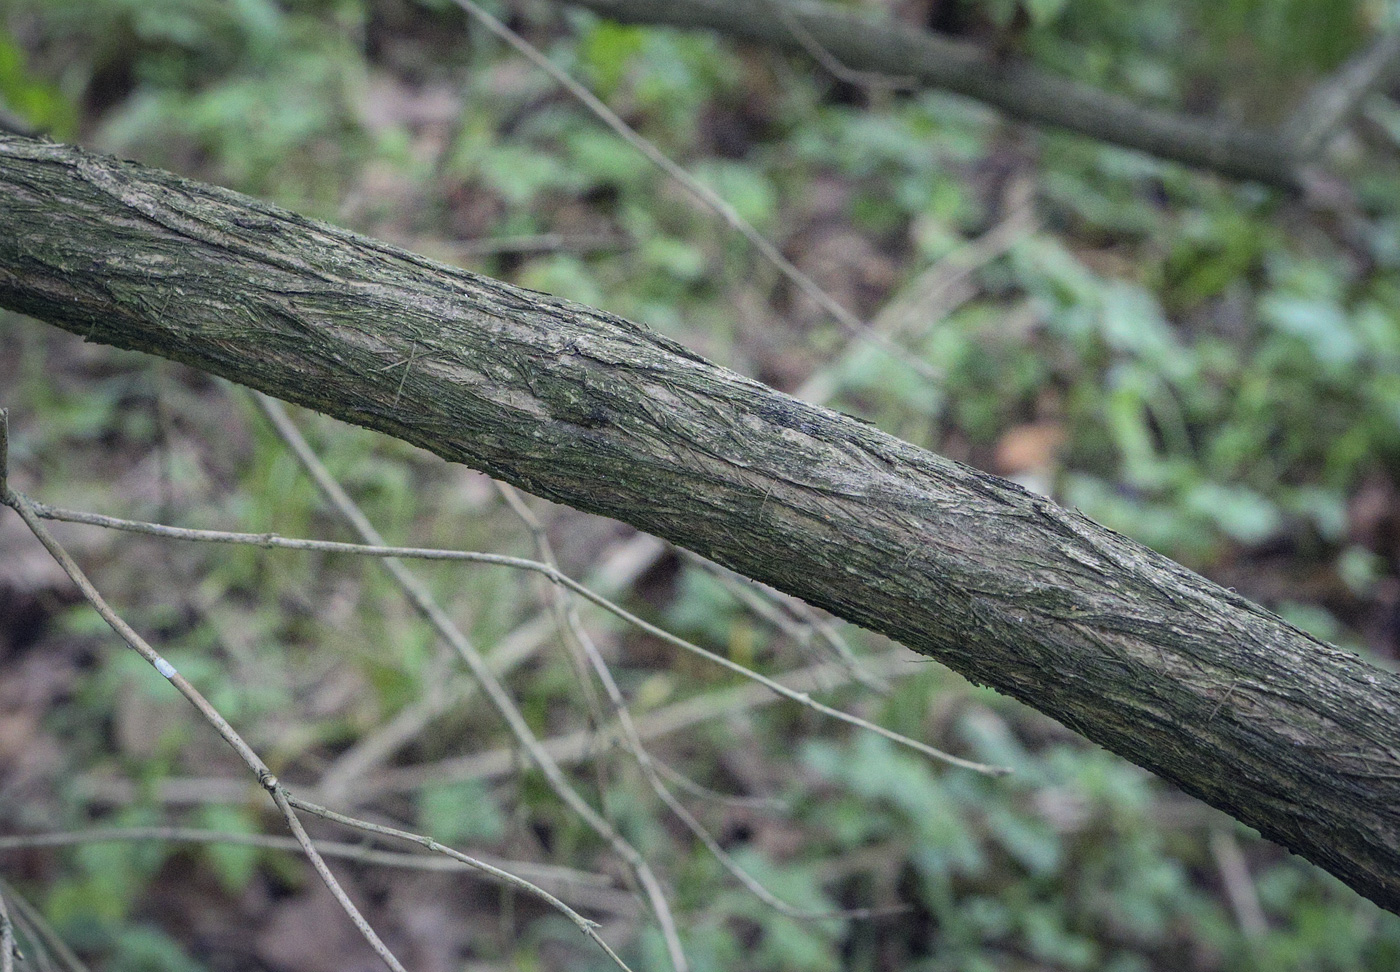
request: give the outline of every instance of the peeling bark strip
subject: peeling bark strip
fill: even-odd
[[[673,341],[618,317],[447,266],[218,188],[60,145],[0,136],[0,304],[98,341],[173,359],[356,424],[383,431],[553,500],[633,524],[893,638],[1042,711],[1263,832],[1392,911],[1400,911],[1400,679],[1316,639],[1156,553],[1011,484],[917,448],[847,416],[799,401],[711,364]]]

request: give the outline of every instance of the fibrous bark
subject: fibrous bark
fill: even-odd
[[[558,502],[625,521],[884,634],[1039,709],[1306,856],[1386,908],[1400,911],[1400,679],[1323,642],[1150,550],[1013,484],[916,448],[854,418],[802,402],[712,364],[638,323],[437,263],[221,189],[58,145],[0,136],[0,304],[101,342],[170,358],[356,424],[383,431]]]

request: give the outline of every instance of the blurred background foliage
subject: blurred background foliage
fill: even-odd
[[[458,264],[645,320],[725,365],[790,391],[820,372],[833,405],[934,450],[1022,481],[1266,604],[1300,625],[1393,668],[1400,636],[1400,104],[1380,94],[1332,150],[1342,178],[1322,196],[1294,199],[1067,135],[1012,125],[964,99],[854,87],[810,62],[705,34],[622,26],[543,0],[487,4],[722,196],[837,298],[869,319],[933,269],[969,261],[967,273],[914,307],[898,339],[944,376],[935,384],[877,346],[851,341],[723,225],[447,0],[0,0],[0,100],[16,117],[61,138],[228,186]],[[660,809],[624,756],[577,776],[670,882],[696,970],[1389,970],[1400,966],[1400,923],[1308,866],[1027,709],[912,660],[888,696],[841,688],[832,697],[898,730],[1017,772],[999,781],[947,770],[783,706],[738,711],[656,744],[659,756],[715,790],[782,799],[783,811],[693,800],[720,840],[779,896],[809,909],[907,903],[913,910],[868,921],[797,921],[757,904]],[[285,780],[311,782],[347,748],[429,694],[445,677],[433,639],[373,565],[330,556],[187,548],[65,530],[119,609],[240,726]],[[239,391],[182,369],[95,347],[13,316],[0,316],[0,368],[21,487],[48,502],[182,524],[344,538],[299,469]],[[161,681],[122,651],[16,533],[0,533],[7,635],[0,636],[0,826],[12,830],[176,822],[239,831],[279,829],[259,800],[200,783],[238,771]],[[1355,0],[870,0],[858,6],[980,43],[1148,104],[1268,125],[1395,16],[1389,3]],[[245,848],[104,844],[4,857],[1,871],[93,967],[118,971],[368,967],[293,856]],[[418,968],[605,968],[568,925],[494,888],[345,866],[371,911]],[[390,440],[303,415],[327,463],[391,541],[532,555],[531,541],[484,479]],[[368,798],[367,809],[474,848],[582,867],[606,867],[604,848],[525,770]],[[668,554],[625,593],[636,612],[768,672],[804,664],[803,646],[748,612],[724,584]],[[589,614],[639,714],[726,687],[733,681]],[[487,651],[545,603],[535,584],[500,571],[418,568]],[[568,659],[552,645],[510,676],[526,718],[545,736],[588,726]],[[395,759],[406,767],[501,745],[500,727],[476,705],[443,711]],[[627,531],[537,503],[568,571],[587,580]],[[605,928],[643,968],[665,968],[662,945],[644,923],[612,917]],[[992,259],[970,260],[967,242],[1034,214]],[[878,638],[847,631],[861,652],[878,651]]]

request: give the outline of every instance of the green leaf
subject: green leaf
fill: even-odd
[[[645,38],[645,28],[624,25],[608,20],[600,20],[583,35],[579,48],[580,65],[587,73],[597,94],[605,99],[616,91],[641,52]]]
[[[68,138],[75,133],[77,125],[77,108],[59,90],[28,71],[24,52],[8,34],[0,32],[0,105],[7,106],[26,122],[57,137]]]
[[[204,967],[189,957],[179,945],[161,930],[147,925],[134,925],[126,927],[115,937],[113,951],[104,968],[112,972],[205,972]]]
[[[1282,526],[1282,517],[1277,506],[1262,494],[1245,487],[1203,482],[1189,490],[1182,504],[1189,511],[1214,523],[1227,535],[1245,544],[1258,544],[1276,535]]]
[[[261,851],[255,847],[237,844],[211,843],[203,846],[203,855],[209,863],[221,885],[231,894],[242,894],[254,876]],[[198,826],[226,833],[253,834],[259,831],[252,813],[245,807],[219,804],[211,804],[199,808],[193,816]]]
[[[505,832],[506,822],[494,795],[483,782],[472,780],[435,786],[423,790],[418,796],[418,821],[420,829],[443,843],[474,842],[490,843],[499,840]]]
[[[670,277],[689,282],[702,279],[710,269],[709,261],[703,249],[695,244],[673,237],[655,235],[643,242],[639,252],[644,265],[658,270]]]
[[[1315,359],[1322,364],[1335,367],[1354,366],[1362,355],[1362,347],[1352,330],[1347,315],[1340,306],[1330,300],[1305,298],[1276,294],[1265,298],[1260,307],[1262,316],[1279,331],[1293,336],[1304,342]]]
[[[577,127],[565,135],[565,148],[573,169],[581,178],[594,185],[636,185],[652,170],[652,164],[637,149],[612,132],[592,127]]]
[[[1068,0],[1021,0],[1029,15],[1032,25],[1038,29],[1057,21],[1067,6]]]
[[[696,177],[711,188],[737,211],[740,216],[755,226],[762,227],[771,221],[776,213],[777,197],[771,182],[764,174],[752,167],[735,163],[716,161],[710,161],[696,167]]]
[[[526,206],[545,190],[571,186],[578,178],[555,156],[530,147],[517,145],[496,145],[483,155],[480,162],[480,171],[489,185],[501,193],[508,203],[518,206]]]
[[[990,807],[985,820],[993,839],[1032,875],[1049,877],[1062,865],[1062,851],[1061,840],[1046,821],[1028,819],[1001,803]]]

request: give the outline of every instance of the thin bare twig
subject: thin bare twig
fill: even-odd
[[[958,289],[970,276],[1005,253],[1037,228],[1033,206],[1028,201],[1012,209],[1004,219],[977,237],[963,243],[925,269],[890,298],[872,320],[871,327],[895,340],[916,327],[923,333],[928,332],[973,294],[970,288],[960,293]],[[856,349],[848,344],[834,359],[816,371],[794,392],[794,396],[818,404],[826,404],[839,390],[839,375]]]
[[[300,820],[294,812],[286,789],[278,784],[275,777],[269,773],[260,779],[285,817],[294,836],[306,852],[313,867],[360,932],[387,964],[397,972],[406,972],[382,941],[334,877],[325,861],[315,849]]]
[[[583,693],[590,728],[595,740],[595,746],[606,717],[595,686],[588,672],[588,663],[576,638],[571,638],[569,610],[557,593],[560,589],[541,576],[536,576],[544,588],[541,593],[548,603],[548,609],[558,637],[564,646],[578,685]],[[498,480],[493,482],[498,493],[531,534],[534,544],[547,565],[558,568],[551,545],[543,525],[513,487]],[[601,810],[612,821],[608,799],[609,791],[606,762],[601,759],[590,760],[588,765],[593,774]]]
[[[286,538],[272,533],[252,534],[180,528],[129,520],[35,504],[37,514],[47,518],[184,540],[249,545],[267,548],[341,553],[382,558],[393,564],[396,558],[474,562],[537,572],[646,633],[758,683],[777,694],[831,717],[874,733],[948,764],[992,776],[1006,775],[1010,769],[965,760],[854,715],[813,700],[808,693],[793,690],[757,672],[650,623],[547,564],[524,558],[479,552],[352,543]],[[492,683],[500,685],[492,674]]]
[[[583,654],[583,648],[576,637],[571,637],[571,626],[578,620],[570,615],[570,605],[558,595],[560,588],[549,583],[549,579],[536,575],[543,586],[542,595],[547,601],[558,635],[567,651],[593,727],[595,731],[603,726],[606,719],[601,700],[588,673],[588,663]],[[558,571],[558,563],[543,525],[513,487],[501,481],[493,481],[497,492],[529,531],[541,562]],[[594,761],[593,766],[601,799],[607,791],[602,762]]]
[[[142,827],[99,828],[76,831],[60,831],[0,836],[0,852],[29,848],[62,847],[108,842],[160,842],[233,845],[283,851],[299,851],[301,845],[293,838],[257,833],[246,833],[173,826],[148,826]],[[367,845],[321,840],[312,841],[322,856],[377,866],[410,870],[459,872],[497,878],[494,873],[449,856],[384,851]],[[616,883],[609,876],[568,868],[522,861],[493,860],[478,856],[478,861],[498,870],[508,870],[517,877],[531,876],[532,880],[590,888],[612,888]]]
[[[639,134],[586,87],[554,64],[538,49],[471,0],[452,0],[462,9],[547,74],[599,119],[645,157],[684,188],[689,194],[718,215],[731,228],[740,234],[784,277],[850,333],[869,340],[929,380],[941,380],[941,372],[877,332],[833,297],[785,256],[778,247],[764,236],[729,203],[666,155],[654,144]]]
[[[1268,933],[1268,922],[1258,897],[1258,893],[1249,871],[1248,864],[1238,842],[1230,831],[1222,828],[1214,828],[1210,836],[1210,846],[1225,888],[1228,900],[1245,937],[1253,939]]]
[[[715,577],[733,597],[754,613],[779,629],[801,647],[808,647],[815,636],[829,646],[833,655],[846,664],[855,680],[877,694],[888,694],[891,686],[863,668],[861,661],[833,626],[819,618],[809,607],[799,600],[786,598],[770,588],[689,551],[679,550],[682,559]],[[803,615],[799,618],[791,617],[789,613]]]
[[[654,793],[706,848],[721,866],[761,901],[789,917],[804,919],[840,918],[864,918],[876,913],[870,909],[812,911],[796,908],[775,895],[739,864],[664,783],[635,726],[623,695],[601,653],[583,625],[568,589],[556,584],[553,589],[557,611],[564,620],[565,627],[603,687],[620,729],[622,739]],[[534,536],[538,554],[547,566],[559,574],[558,565],[548,538],[538,520],[508,485],[501,484],[500,488]]]
[[[72,972],[89,972],[88,968],[57,934],[41,913],[1,877],[0,891],[14,908],[14,921],[25,931],[29,944],[33,947],[35,963],[41,972],[47,972],[54,967],[48,956],[48,950],[52,950],[60,963]]]
[[[597,923],[585,918],[560,900],[536,885],[508,872],[461,853],[426,836],[342,814],[320,805],[295,797],[283,790],[283,794],[288,803],[303,811],[333,822],[365,832],[413,843],[487,874],[499,881],[542,900],[561,912],[600,947],[623,972],[630,972],[629,967],[597,933]]]
[[[387,794],[411,793],[431,785],[500,778],[515,772],[518,761],[515,748],[500,747],[464,756],[456,756],[414,766],[388,768],[358,783],[350,797],[362,803]],[[752,682],[715,690],[668,705],[634,719],[639,735],[646,740],[670,734],[716,719],[773,704],[781,698]],[[201,804],[211,802],[240,802],[247,798],[246,783],[223,778],[177,778],[160,781],[152,796],[167,804]],[[820,691],[836,688],[851,681],[849,671],[836,661],[826,661],[780,675],[782,682],[797,691]],[[577,764],[596,756],[598,739],[592,730],[577,730],[543,740],[542,745],[561,766]],[[134,800],[135,790],[128,781],[82,777],[75,781],[75,790],[86,798],[116,803]],[[868,665],[879,676],[892,678],[924,669],[926,665],[905,649],[895,649],[868,660]],[[309,793],[315,788],[299,787]]]
[[[416,609],[465,664],[514,736],[542,773],[555,794],[596,833],[606,841],[637,877],[657,918],[676,972],[685,972],[688,968],[670,906],[650,865],[634,847],[578,793],[542,746],[508,693],[473,644],[441,608],[421,580],[392,555],[382,559],[382,563]],[[255,392],[253,399],[285,444],[289,447],[323,495],[368,545],[384,547],[384,539],[324,466],[289,417],[280,402]]]
[[[1326,145],[1328,139],[1350,119],[1367,96],[1378,90],[1400,70],[1400,31],[1392,30],[1380,35],[1367,47],[1353,56],[1331,75],[1319,83],[1295,111],[1284,132],[1300,160],[1307,161],[1316,157]]]
[[[857,87],[894,91],[904,91],[916,89],[920,84],[914,77],[894,76],[850,68],[820,42],[786,6],[776,0],[762,0],[782,23],[801,48],[827,71],[839,80]]]
[[[697,798],[732,807],[787,814],[791,807],[789,801],[777,797],[759,796],[743,796],[725,793],[703,785],[652,755],[651,764],[658,773],[666,778],[677,788]],[[639,719],[637,723],[637,736],[645,738]]]
[[[407,972],[350,899],[310,839],[293,808],[291,797],[256,753],[203,695],[110,607],[68,553],[49,532],[27,498],[9,486],[7,462],[0,462],[0,501],[13,509],[74,583],[91,606],[124,641],[163,676],[187,699],[235,752],[274,801],[302,851],[343,910],[381,960],[394,972]],[[429,838],[414,838],[416,842],[500,877],[507,873],[445,848]],[[0,409],[0,455],[8,454],[8,413]],[[624,969],[628,969],[586,923],[582,927]],[[535,887],[522,879],[507,875],[508,882],[528,888]],[[541,889],[531,891],[551,902],[558,901]],[[557,905],[572,919],[576,914],[560,901]],[[314,805],[307,805],[323,816],[331,812]]]
[[[322,804],[339,805],[355,802],[354,783],[386,764],[402,747],[415,738],[434,719],[469,700],[477,685],[471,680],[435,680],[428,693],[401,710],[393,719],[361,737],[334,761],[321,776],[317,788]],[[624,589],[655,561],[652,552],[666,549],[662,541],[640,533],[631,540],[617,545],[600,558],[601,564],[593,571],[587,585],[600,592],[615,593]],[[546,645],[553,624],[552,607],[547,607],[521,623],[499,639],[485,660],[497,677],[501,679]]]
[[[29,529],[60,565],[93,608],[121,638],[175,687],[235,751],[282,811],[287,824],[323,881],[375,952],[395,972],[406,972],[347,896],[310,841],[295,814],[287,804],[274,775],[234,729],[193,686],[115,613],[64,549],[49,532],[23,495],[0,484],[0,494],[8,505],[18,513]],[[7,446],[6,440],[0,437],[0,451]]]
[[[716,690],[668,705],[634,719],[638,735],[646,740],[678,732],[708,721],[773,704],[779,699],[763,686],[752,682]],[[500,748],[461,757],[453,757],[418,766],[388,769],[365,783],[364,789],[371,795],[412,792],[435,781],[455,782],[494,778],[510,773],[511,755],[509,749]],[[837,661],[825,661],[781,675],[783,683],[797,691],[819,691],[850,682],[850,670]],[[576,763],[590,757],[591,733],[576,731],[548,739],[544,744],[560,763]],[[924,663],[905,649],[898,648],[868,660],[869,667],[879,676],[890,678],[924,669]]]

